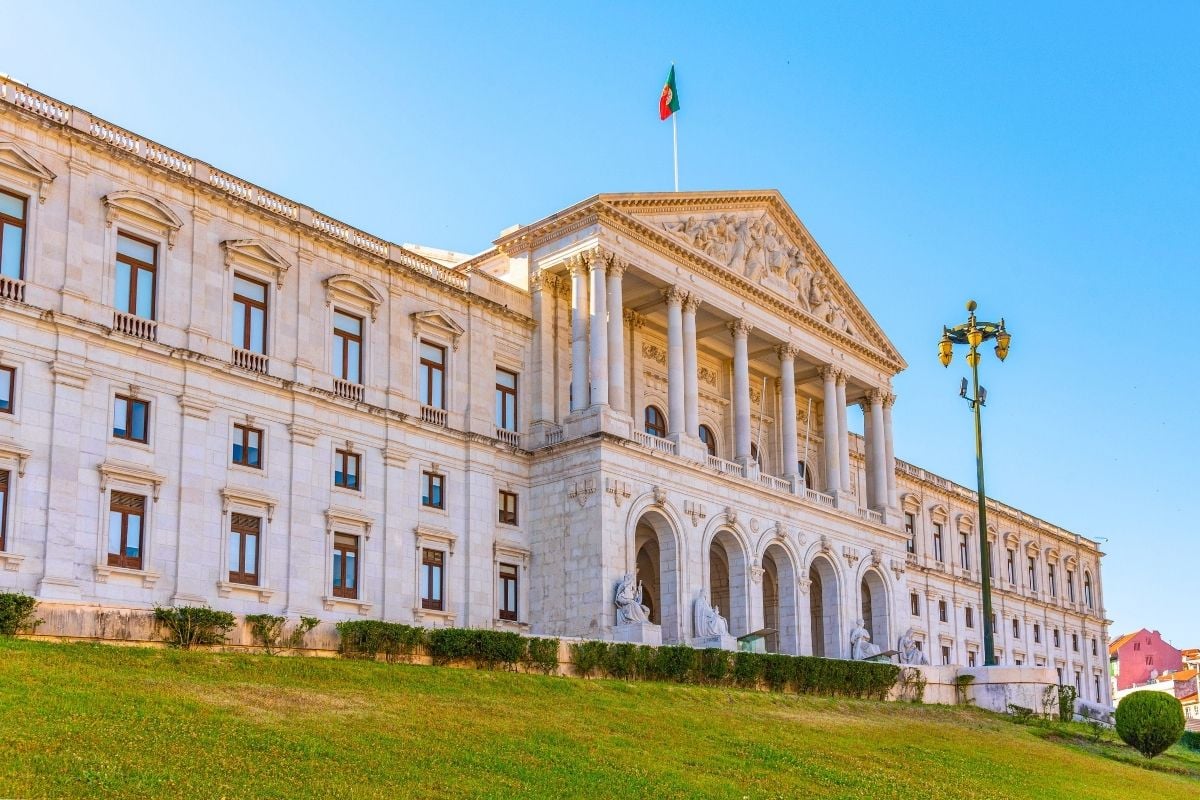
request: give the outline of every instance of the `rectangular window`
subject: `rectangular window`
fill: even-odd
[[[498,523],[516,526],[518,523],[518,496],[516,493],[500,490],[498,494]]]
[[[1037,576],[1036,561],[1034,557],[1028,557],[1028,589],[1036,591],[1037,589]]]
[[[157,268],[157,244],[118,232],[117,246],[114,306],[118,311],[147,319],[155,319],[155,287]]]
[[[949,665],[951,662],[951,656],[950,647],[944,645],[941,647],[942,657],[942,665]]]
[[[1066,575],[1067,581],[1068,597],[1070,602],[1074,603],[1076,599],[1074,578],[1074,574],[1073,570],[1068,570]]]
[[[497,367],[496,372],[496,394],[495,423],[498,429],[513,431],[517,431],[517,374]]]
[[[261,518],[241,513],[232,513],[231,518],[228,558],[229,568],[229,582],[250,585],[259,585],[259,560],[261,533]]]
[[[1098,653],[1098,646],[1096,638],[1092,638],[1091,643],[1091,654],[1095,657]]]
[[[360,490],[360,471],[361,455],[349,451],[340,449],[335,451],[334,478],[334,486],[355,490]]]
[[[1095,693],[1093,699],[1097,701],[1101,700],[1100,680],[1099,676],[1094,676],[1094,689]]]
[[[334,315],[334,328],[333,373],[337,378],[356,384],[361,384],[363,329],[363,319],[336,309]]]
[[[1061,642],[1060,633],[1059,629],[1055,628],[1052,633],[1053,642],[1053,646],[1057,648],[1061,646]]]
[[[1009,583],[1014,585],[1017,583],[1015,569],[1015,550],[1010,547],[1007,551],[1007,570]]]
[[[1022,666],[1023,664],[1023,659],[1019,657],[1018,657],[1014,659],[1014,665],[1017,666]]]
[[[0,551],[7,550],[7,514],[10,480],[10,472],[6,470],[0,470]]]
[[[920,608],[919,595],[916,593],[910,593],[910,608],[912,616],[920,616]]]
[[[995,547],[994,543],[988,542],[988,554],[989,558],[988,562],[989,568],[989,575],[995,577],[997,573],[996,570]]]
[[[446,476],[425,470],[422,474],[422,496],[421,500],[422,506],[439,509],[445,509],[444,486]]]
[[[968,652],[968,667],[976,667],[976,652],[972,650]]]
[[[1074,681],[1077,694],[1082,694],[1081,681],[1081,672],[1077,669],[1074,674]]]
[[[934,551],[934,556],[937,561],[944,563],[943,530],[943,524],[934,522],[934,527],[933,543]]]
[[[359,555],[359,537],[354,535],[335,533],[333,545],[332,566],[332,584],[333,596],[354,599],[358,599]]]
[[[263,430],[246,425],[235,423],[232,450],[232,462],[239,465],[261,469],[261,449]]]
[[[0,190],[0,276],[16,280],[23,280],[27,202],[25,198]]]
[[[438,610],[444,610],[443,580],[444,576],[444,555],[443,551],[424,548],[422,552],[421,579],[421,601],[423,609]]]
[[[1057,591],[1056,568],[1054,564],[1048,564],[1048,590],[1052,598],[1057,596]]]
[[[117,395],[114,402],[113,425],[113,434],[115,438],[144,443],[148,443],[148,434],[149,402],[122,395]]]
[[[969,552],[969,535],[966,533],[960,533],[960,566],[964,569],[970,569]]]
[[[15,377],[16,368],[10,367],[0,367],[0,413],[12,413],[14,405]]]
[[[939,600],[938,607],[939,621],[944,623],[948,621],[947,604],[945,600]]]
[[[998,623],[997,616],[994,611],[991,616],[991,625],[993,634],[998,634]]]
[[[499,612],[499,618],[503,620],[518,621],[518,571],[517,566],[509,564],[499,564],[500,599]]]
[[[1012,634],[1014,638],[1020,638],[1020,623],[1018,619],[1014,618],[1012,621]]]
[[[905,530],[908,536],[906,544],[906,549],[908,553],[915,553],[915,516],[911,513],[904,513],[905,526]]]
[[[1078,652],[1079,650],[1079,641],[1078,634],[1072,632],[1072,647],[1073,651]]]
[[[974,628],[974,619],[973,608],[970,606],[965,606],[965,624],[967,628]]]
[[[265,354],[265,332],[267,309],[267,284],[235,274],[232,319],[232,341],[235,347],[256,353]]]
[[[441,409],[445,409],[445,370],[446,348],[423,340],[420,343],[419,382],[419,400],[424,405]]]
[[[145,514],[145,497],[121,492],[113,491],[110,500],[110,507],[107,562],[109,566],[140,570],[143,566],[143,538]]]
[[[1041,624],[1035,623],[1033,628],[1034,632],[1034,643],[1041,643],[1040,625]]]

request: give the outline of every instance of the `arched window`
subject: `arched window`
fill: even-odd
[[[666,417],[658,407],[652,405],[645,408],[645,432],[656,437],[666,437],[667,428]]]
[[[759,448],[756,443],[751,442],[751,461],[758,466],[761,471],[762,465]]]
[[[706,425],[699,426],[699,437],[701,441],[705,446],[709,455],[714,456],[718,455],[717,451],[716,436],[712,429]]]
[[[1094,608],[1094,598],[1090,573],[1086,572],[1084,574],[1084,597],[1086,605],[1090,609]]]
[[[807,489],[813,489],[814,487],[813,478],[805,461],[799,460],[797,466],[797,473],[802,477],[804,485]]]

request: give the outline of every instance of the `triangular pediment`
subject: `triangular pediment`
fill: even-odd
[[[453,348],[457,349],[459,341],[465,332],[464,328],[452,318],[441,312],[435,311],[426,311],[422,312],[413,312],[411,316],[415,334],[423,330],[428,331],[436,331],[452,341]]]
[[[56,175],[31,154],[19,145],[10,141],[0,141],[0,167],[5,171],[18,177],[24,182],[38,190],[39,202],[44,202],[46,198],[46,190],[49,184],[55,180]]]
[[[225,254],[225,266],[243,263],[275,276],[281,287],[283,279],[291,264],[266,242],[258,239],[242,239],[240,240],[225,240],[220,244]]]
[[[902,357],[781,195],[775,191],[678,193],[601,195],[596,199],[628,218],[631,222],[685,249],[688,253],[779,298],[824,329],[872,349],[896,365],[897,371],[905,366]]]

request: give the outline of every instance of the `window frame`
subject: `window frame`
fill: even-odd
[[[130,268],[130,278],[126,300],[129,311],[119,312],[151,321],[157,321],[157,309],[158,274],[160,266],[160,242],[130,233],[126,228],[118,228],[114,242],[114,291],[112,297],[114,309],[116,306],[117,293],[120,289],[119,282],[119,271],[115,264],[123,263]],[[139,283],[137,273],[141,269],[151,274],[150,297],[150,316],[144,317],[137,313],[137,298],[136,291]],[[154,254],[154,262],[149,264],[120,252],[119,242],[122,237],[153,248]]]
[[[938,602],[938,608],[939,622],[944,623],[948,623],[948,604],[946,600],[940,599]]]
[[[9,502],[14,482],[12,478],[12,470],[5,468],[0,468],[0,552],[7,552],[9,547],[8,527],[9,521]]]
[[[913,512],[903,511],[904,528],[908,536],[906,543],[906,553],[915,555],[916,551],[915,543],[916,531],[916,516]]]
[[[510,490],[498,489],[498,524],[507,525],[515,527],[519,526],[519,494]],[[511,512],[507,507],[508,501],[511,501]],[[443,487],[443,501],[444,499],[444,485]]]
[[[503,411],[498,413],[495,422],[497,428],[504,430],[515,432],[519,430],[519,397],[520,377],[518,372],[497,365],[495,369],[496,373],[496,389],[497,412]],[[499,379],[501,373],[511,376],[513,385],[509,387],[502,384]],[[508,419],[509,411],[509,399],[511,399],[511,419]],[[443,388],[443,401],[445,392]]]
[[[974,628],[974,616],[973,607],[967,604],[964,608],[964,617],[965,627],[972,629]]]
[[[351,533],[334,529],[331,542],[330,561],[331,579],[329,585],[330,597],[342,600],[359,601],[362,572],[362,563],[361,556],[363,537],[360,533]],[[347,554],[353,554],[353,586],[346,587],[347,565],[348,561]],[[340,554],[340,572],[334,567],[335,559]],[[339,538],[352,541],[352,546],[344,543],[339,547]],[[340,578],[341,586],[336,585]]]
[[[669,429],[666,414],[656,405],[651,403],[645,406],[643,417],[643,430],[646,434],[660,438],[665,438]],[[657,417],[653,422],[651,416],[652,412]]]
[[[146,556],[148,496],[120,490],[113,490],[109,495],[105,548],[107,552],[105,566],[116,568],[140,571],[144,570]],[[139,519],[138,550],[136,559],[125,554],[128,549],[129,519],[134,516]],[[121,520],[119,552],[112,553],[111,540],[112,514],[118,514]],[[123,505],[118,502],[118,496],[127,497],[137,497],[140,501],[140,507],[135,508],[133,504]]]
[[[945,565],[944,536],[945,527],[943,522],[937,521],[933,521],[933,547],[935,561]]]
[[[447,406],[448,385],[447,380],[449,347],[432,339],[422,337],[418,339],[418,401],[424,406],[442,410],[446,410]],[[423,350],[426,345],[439,351],[441,355],[440,363],[432,361],[425,357]],[[438,404],[433,402],[433,377],[436,372],[440,377],[440,396]],[[423,385],[425,391],[420,390]]]
[[[14,278],[7,276],[11,279],[24,282],[26,270],[26,256],[29,251],[29,225],[31,210],[29,196],[20,194],[0,186],[0,193],[21,201],[22,205],[22,218],[18,220],[0,211],[0,252],[2,252],[4,235],[4,224],[10,225],[21,230],[21,248],[18,258],[18,275]]]
[[[911,616],[920,617],[920,599],[918,593],[914,592],[910,592],[910,606]]]
[[[4,407],[0,407],[0,413],[15,415],[16,384],[17,386],[17,368],[14,366],[0,365],[0,373],[7,373],[8,377],[8,388],[7,397],[0,397],[0,400],[4,401]]]
[[[966,532],[960,531],[959,553],[960,555],[960,567],[965,570],[971,570],[970,559],[970,534]]]
[[[499,601],[497,605],[497,615],[498,619],[510,622],[518,622],[520,605],[520,565],[506,562],[499,562],[497,575],[499,591]],[[511,596],[512,608],[507,607]],[[506,576],[506,570],[511,570],[511,574]]]
[[[330,328],[334,342],[335,351],[334,356],[338,358],[338,367],[333,370],[334,378],[356,385],[365,385],[364,377],[364,364],[366,329],[366,316],[335,305],[330,320]],[[357,380],[348,378],[350,362],[349,351],[351,342],[358,344],[358,354],[356,366]],[[339,328],[337,318],[339,314],[357,320],[359,326],[357,334]]]
[[[705,446],[708,455],[715,457],[719,457],[716,434],[714,429],[710,426],[706,424],[701,424],[698,429],[698,437]],[[802,477],[807,481],[812,480],[807,475],[807,466],[804,461],[800,461],[797,465],[805,464]],[[707,439],[705,433],[705,432],[707,432]]]
[[[118,434],[115,424],[110,425],[112,439],[146,445],[149,444],[151,425],[152,401],[138,397],[136,397],[131,393],[115,393],[113,397],[114,402],[111,418],[111,423],[115,423],[117,414],[117,402],[126,402],[125,419],[124,418],[125,434]],[[133,404],[141,404],[145,406],[143,425],[143,436],[139,438],[133,435]]]
[[[347,491],[362,492],[362,454],[348,447],[337,447],[334,452],[333,487]],[[354,485],[347,483],[347,477],[351,474],[347,468],[352,461],[355,468],[353,473]],[[338,475],[342,476],[340,483]]]
[[[422,547],[419,569],[419,584],[418,588],[421,609],[425,611],[433,611],[444,612],[446,604],[446,587],[445,582],[446,552],[438,548]],[[437,574],[437,598],[433,597],[433,574]]]
[[[423,469],[421,473],[421,507],[441,511],[446,511],[446,474],[431,467],[427,469]],[[439,490],[437,503],[432,502],[435,479]]]
[[[265,430],[255,426],[248,422],[233,422],[233,438],[230,450],[230,463],[236,466],[263,471],[264,444],[265,440]],[[249,448],[248,439],[251,434],[257,434],[258,438],[257,453],[257,463],[250,463],[248,459]],[[238,460],[235,454],[235,448],[240,445],[242,449],[243,460]]]
[[[239,541],[238,564],[227,563],[227,583],[260,588],[262,580],[262,563],[264,523],[262,517],[240,512],[230,512],[227,535],[231,538],[236,535]],[[246,571],[247,536],[254,536],[254,572]],[[255,520],[256,524],[252,531],[245,525],[239,529],[238,520],[239,516]],[[241,569],[235,569],[235,565]]]
[[[238,304],[242,303],[245,307],[243,311],[243,342],[233,341],[234,348],[266,356],[269,355],[269,310],[271,289],[269,283],[241,272],[234,270],[232,280],[232,301],[230,333],[232,339]],[[250,345],[253,338],[251,334],[253,314],[252,309],[262,310],[262,351],[253,349]],[[237,285],[238,279],[261,286],[264,300],[260,301],[238,294]]]

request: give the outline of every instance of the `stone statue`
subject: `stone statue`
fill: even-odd
[[[634,574],[625,574],[618,583],[615,594],[614,603],[616,607],[616,625],[649,623],[649,608],[642,603],[643,590],[641,582],[636,580]]]
[[[701,589],[695,601],[694,613],[695,617],[695,635],[699,638],[729,636],[728,624],[715,605],[710,604],[705,590]]]
[[[919,646],[914,634],[914,629],[910,627],[900,638],[898,644],[899,660],[901,664],[908,665],[928,665],[929,663],[927,658]]]
[[[870,632],[865,628],[864,620],[859,618],[850,634],[851,656],[852,660],[865,660],[877,656],[881,653],[881,649],[871,642]]]

